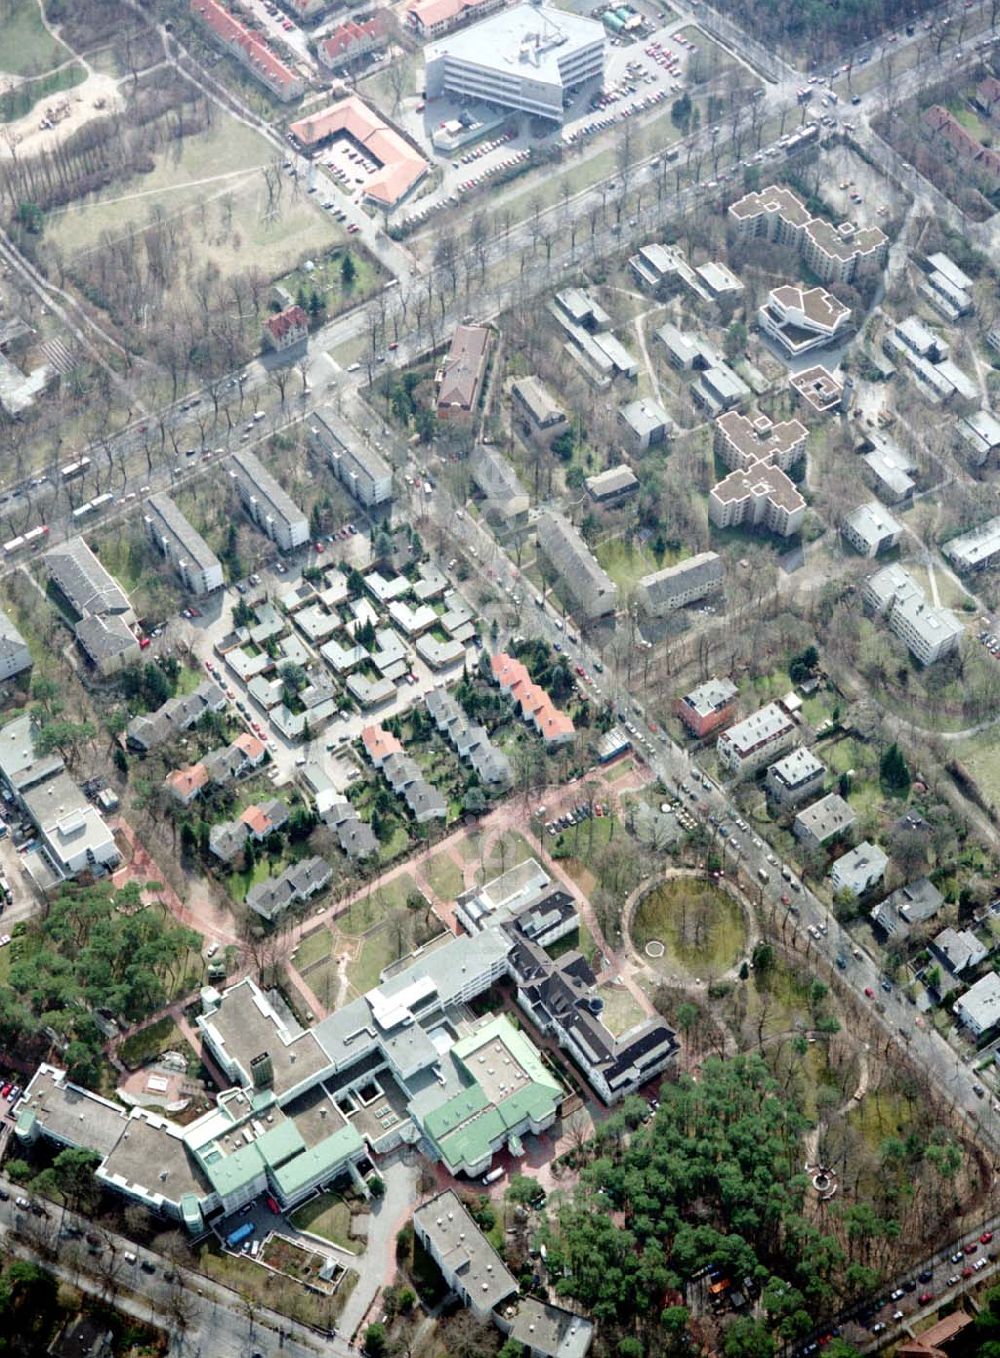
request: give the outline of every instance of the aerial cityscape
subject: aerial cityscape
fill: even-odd
[[[56,0],[0,0],[0,1353],[33,1358],[814,1358],[996,1358],[1000,1351],[1000,410],[1000,0],[807,0]]]

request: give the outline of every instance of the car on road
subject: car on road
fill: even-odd
[[[984,1231],[979,1238],[980,1244],[989,1244],[993,1239],[993,1232],[989,1231]]]
[[[931,1291],[925,1290],[918,1296],[917,1300],[919,1304],[924,1305],[933,1300],[935,1294]]]
[[[871,986],[866,986],[864,989],[864,993],[867,998],[871,999],[875,999],[875,993]]]

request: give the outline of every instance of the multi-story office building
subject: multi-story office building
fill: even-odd
[[[850,322],[850,310],[820,286],[808,289],[800,285],[783,285],[771,290],[767,303],[758,310],[758,320],[762,331],[774,340],[781,350],[790,357],[798,357],[812,350],[829,344],[844,334]]]
[[[566,11],[530,4],[522,4],[499,12],[473,26],[430,43],[424,51],[427,98],[433,99],[449,94],[523,112],[560,123],[572,92],[591,82],[597,85],[604,75],[604,29],[602,24]]]

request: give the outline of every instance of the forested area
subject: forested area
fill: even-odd
[[[726,1358],[768,1358],[776,1341],[801,1337],[845,1301],[868,1294],[882,1281],[878,1266],[887,1256],[875,1243],[896,1241],[900,1234],[899,1207],[920,1195],[937,1220],[955,1207],[954,1180],[963,1156],[944,1136],[884,1142],[885,1190],[879,1202],[841,1201],[819,1213],[804,1170],[807,1118],[758,1055],[742,1055],[729,1059],[707,1058],[697,1082],[686,1076],[664,1087],[655,1120],[630,1132],[627,1108],[598,1129],[597,1158],[584,1168],[576,1195],[562,1210],[547,1245],[549,1269],[558,1293],[578,1301],[620,1337],[667,1344],[686,1328],[685,1285],[711,1268],[761,1303],[761,1319],[720,1318]]]
[[[177,924],[160,904],[143,905],[141,885],[132,881],[117,891],[105,883],[85,887],[67,886],[52,900],[47,912],[15,937],[8,985],[0,988],[0,1042],[7,1049],[45,1046],[53,1037],[66,1045],[61,1057],[73,1078],[87,1084],[98,1083],[103,1035],[94,1017],[95,1011],[132,1023],[162,1008],[182,982],[190,950],[198,947],[200,940],[195,932]]]
[[[788,51],[805,50],[817,54],[831,48],[848,48],[904,24],[929,4],[903,3],[899,0],[808,0],[727,0],[721,7],[757,36],[761,42],[773,44]]]

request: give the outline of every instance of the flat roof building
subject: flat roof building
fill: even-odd
[[[662,617],[679,608],[703,598],[721,589],[724,581],[724,566],[721,558],[715,552],[704,552],[641,578],[637,588],[637,599],[644,612],[653,617]]]
[[[790,385],[816,412],[826,412],[837,406],[843,398],[844,386],[822,365],[817,365],[790,375]]]
[[[990,972],[978,981],[955,1002],[954,1012],[960,1023],[968,1029],[977,1038],[981,1037],[1000,1021],[1000,976],[995,972]]]
[[[674,712],[696,737],[703,738],[732,719],[737,710],[739,690],[730,680],[712,677],[689,693],[676,699],[674,703]]]
[[[849,851],[835,861],[829,875],[834,891],[845,890],[855,897],[859,897],[881,880],[888,865],[888,859],[884,852],[877,846],[865,841]]]
[[[248,514],[281,551],[291,551],[309,540],[309,526],[307,518],[252,451],[239,449],[232,456],[235,470],[230,473],[236,483],[241,499]]]
[[[632,453],[637,454],[664,443],[669,436],[673,423],[663,406],[656,400],[649,398],[641,398],[619,408],[617,418]]]
[[[392,470],[380,453],[374,448],[365,443],[353,427],[330,407],[326,406],[312,413],[309,431],[310,447],[328,458],[331,467],[338,479],[358,502],[367,507],[372,507],[389,501],[392,497]]]
[[[617,606],[618,588],[597,561],[579,533],[562,514],[546,511],[538,517],[536,528],[539,549],[550,564],[585,619],[591,620],[614,613]]]
[[[798,420],[793,419],[775,424],[765,415],[759,414],[751,418],[735,411],[730,411],[716,418],[714,425],[714,449],[728,469],[745,471],[759,463],[775,466],[788,472],[805,454],[808,429]]]
[[[777,467],[757,464],[747,471],[734,471],[711,489],[709,500],[709,518],[719,528],[747,524],[760,527],[779,536],[788,537],[799,531],[805,518],[806,502],[788,476]]]
[[[786,809],[796,805],[820,789],[826,775],[826,766],[806,747],[798,746],[768,768],[765,783],[767,794],[779,808]]]
[[[739,779],[749,777],[792,745],[798,733],[798,728],[788,713],[775,703],[770,703],[736,724],[720,735],[716,747],[720,764]]]
[[[949,540],[941,549],[959,571],[970,571],[984,569],[994,564],[1000,555],[1000,515],[990,520],[969,532]]]
[[[772,184],[759,192],[751,192],[729,206],[729,219],[741,239],[765,238],[797,250],[811,270],[824,282],[837,281],[850,284],[859,273],[882,267],[888,255],[888,239],[878,227],[860,228],[846,221],[835,227],[822,218],[814,217],[792,190]]]
[[[566,11],[540,5],[522,4],[503,10],[465,30],[430,43],[424,50],[426,93],[431,100],[449,94],[531,114],[561,123],[569,96],[582,85],[602,80],[604,67],[604,29],[602,24]]]
[[[144,519],[150,538],[172,564],[186,588],[198,597],[223,587],[222,564],[198,532],[192,526],[170,497],[164,494],[153,494],[147,501]]]
[[[979,410],[959,419],[957,429],[967,456],[975,467],[984,467],[991,460],[995,461],[1000,450],[1000,422],[990,410]]]
[[[33,663],[32,657],[27,645],[18,628],[6,612],[0,609],[0,680],[7,680],[31,668]]]
[[[903,531],[902,525],[877,501],[870,501],[856,508],[842,523],[842,533],[846,541],[863,556],[873,558],[897,546]]]
[[[851,311],[820,286],[808,289],[801,285],[783,285],[771,290],[768,300],[758,311],[758,320],[762,331],[770,337],[787,356],[795,358],[816,348],[831,344],[848,330]]]
[[[856,816],[846,801],[836,793],[831,793],[798,812],[793,823],[793,832],[807,850],[817,850],[832,840],[848,833],[856,822]]]

